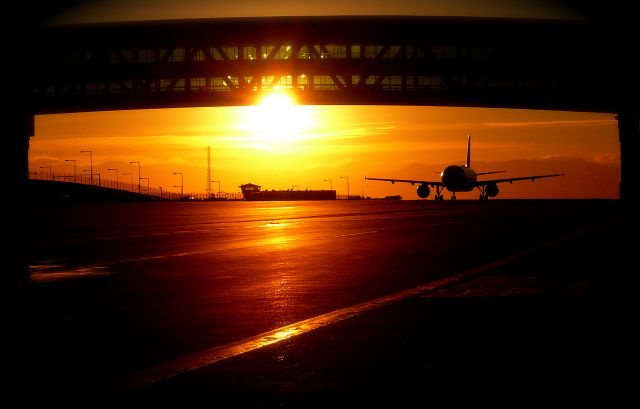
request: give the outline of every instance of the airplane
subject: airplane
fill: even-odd
[[[506,171],[476,172],[470,167],[471,145],[471,138],[469,133],[468,138],[466,163],[464,166],[458,165],[451,165],[446,167],[440,174],[442,180],[438,181],[410,180],[383,178],[375,178],[365,177],[365,181],[367,180],[388,181],[392,183],[398,182],[409,183],[412,185],[419,184],[417,188],[417,195],[421,198],[427,198],[431,193],[430,187],[436,189],[435,200],[443,200],[442,190],[446,188],[448,191],[452,192],[451,200],[456,200],[456,192],[465,192],[472,191],[474,188],[480,191],[479,200],[488,200],[489,197],[494,197],[498,195],[499,191],[497,184],[506,182],[513,183],[514,181],[529,180],[534,181],[535,179],[562,176],[562,173],[509,178],[486,180],[477,180],[477,176],[499,173],[502,173]]]

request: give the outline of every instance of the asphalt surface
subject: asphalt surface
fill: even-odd
[[[615,201],[518,201],[460,202],[339,201],[335,202],[274,202],[93,204],[32,208],[25,234],[30,281],[11,286],[6,293],[7,363],[7,396],[24,403],[103,404],[209,404],[220,407],[413,406],[470,399],[509,403],[516,396],[520,403],[555,398],[569,402],[601,400],[611,403],[627,395],[633,382],[622,370],[635,362],[633,324],[635,307],[632,242],[625,237],[631,229]]]

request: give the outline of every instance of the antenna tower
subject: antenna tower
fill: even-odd
[[[207,184],[206,191],[208,194],[208,196],[211,196],[211,169],[210,150],[210,146],[207,146]]]

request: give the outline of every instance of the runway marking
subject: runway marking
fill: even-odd
[[[61,270],[48,272],[47,270],[54,268],[64,267],[62,266],[47,266],[43,268],[40,266],[29,266],[30,270],[31,270],[29,278],[30,282],[54,282],[71,279],[89,277],[103,276],[112,274],[111,272],[101,267],[87,267]]]
[[[125,378],[119,380],[114,386],[114,392],[124,392],[137,389],[169,379],[204,367],[209,365],[259,349],[356,316],[369,311],[412,298],[424,295],[429,292],[445,287],[450,286],[504,266],[547,248],[576,237],[620,221],[614,221],[570,233],[528,248],[509,256],[426,284],[344,308],[294,323],[228,344],[215,347],[184,357],[162,363],[158,365],[140,370]]]
[[[375,230],[370,230],[372,231],[367,231],[354,233],[350,233],[338,235],[331,236],[331,238],[335,238],[346,237],[362,235],[369,234],[377,233],[379,231]]]

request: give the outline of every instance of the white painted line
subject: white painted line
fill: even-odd
[[[111,274],[111,272],[101,267],[84,267],[72,269],[68,269],[60,271],[46,272],[46,269],[40,269],[40,271],[33,271],[33,267],[30,267],[32,270],[29,277],[30,282],[38,283],[45,282],[55,282],[65,280],[88,277],[93,277],[109,275]]]
[[[330,237],[332,238],[348,237],[355,236],[369,234],[373,234],[379,232],[376,230],[372,230],[370,231],[359,232],[353,233],[344,234],[332,236]]]
[[[114,387],[114,392],[122,392],[143,387],[234,357],[256,350],[359,315],[363,313],[411,298],[423,295],[434,290],[452,285],[506,265],[559,243],[605,226],[600,225],[570,233],[566,235],[531,247],[507,257],[436,281],[331,312],[307,319],[225,345],[219,346],[138,371],[125,378],[119,380]]]

